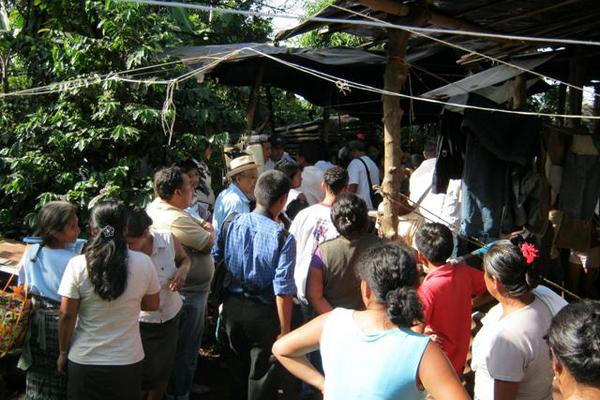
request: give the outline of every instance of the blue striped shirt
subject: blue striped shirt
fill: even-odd
[[[222,244],[223,240],[221,231],[212,252],[216,264],[224,259],[227,266],[232,275],[232,281],[228,289],[232,292],[241,294],[245,292],[242,286],[255,288],[260,291],[269,289],[272,284],[274,296],[296,295],[296,288],[294,278],[294,270],[296,251],[295,240],[292,235],[288,235],[279,250],[279,238],[282,234],[283,227],[268,217],[253,212],[236,216],[228,227],[224,248]],[[272,302],[272,299],[260,297],[263,302]]]

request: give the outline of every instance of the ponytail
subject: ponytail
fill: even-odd
[[[94,287],[94,291],[104,300],[110,301],[119,297],[125,290],[127,285],[128,263],[127,255],[128,249],[124,233],[128,214],[126,206],[119,202],[110,200],[101,202],[92,209],[91,218],[91,224],[95,231],[95,235],[86,249],[85,255],[89,277]]]
[[[400,245],[388,243],[373,247],[363,255],[357,265],[357,272],[361,279],[365,281],[380,302],[386,306],[386,313],[390,321],[399,327],[409,327],[423,320],[422,307],[416,292],[416,288],[418,281],[418,276],[415,259],[408,248]]]

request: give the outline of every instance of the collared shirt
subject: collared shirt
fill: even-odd
[[[296,295],[296,286],[294,280],[294,268],[296,252],[295,241],[293,235],[288,235],[280,248],[280,238],[282,234],[283,228],[269,217],[253,212],[236,216],[228,227],[225,240],[219,235],[217,243],[213,249],[213,257],[217,263],[224,259],[227,266],[232,275],[232,281],[228,289],[234,293],[244,294],[242,286],[256,288],[257,291],[268,290],[272,284],[274,296]],[[263,302],[270,303],[273,299],[261,298]]]
[[[264,167],[264,171],[272,170],[278,161],[274,161],[269,158],[265,163]],[[296,164],[296,161],[286,152],[285,151],[280,159],[281,160],[286,160],[295,164]]]
[[[234,212],[241,213],[239,214],[251,212],[250,205],[250,199],[233,183],[231,183],[228,188],[224,189],[218,196],[215,205],[212,223],[216,234],[218,236],[220,232],[221,225],[230,214]]]
[[[153,247],[150,257],[155,267],[158,276],[160,288],[160,303],[159,310],[155,311],[141,311],[139,321],[147,323],[163,323],[169,321],[177,315],[182,306],[182,301],[179,293],[171,291],[168,286],[170,281],[177,272],[177,267],[175,263],[175,248],[173,239],[173,235],[169,232],[151,231],[153,239]]]
[[[191,260],[192,265],[184,286],[182,291],[208,291],[214,271],[214,264],[209,252],[204,250],[211,239],[211,233],[202,227],[202,221],[196,219],[182,209],[173,206],[160,198],[156,198],[153,202],[149,204],[146,210],[148,214],[153,220],[152,228],[156,230],[169,231],[184,245]]]
[[[419,213],[429,220],[447,225],[450,229],[456,231],[459,227],[460,222],[461,180],[450,180],[446,193],[441,193],[433,194],[432,189],[433,175],[435,171],[436,158],[424,160],[421,164],[412,174],[409,181],[410,193],[410,199],[414,202],[421,200]],[[429,190],[427,194],[424,193]]]

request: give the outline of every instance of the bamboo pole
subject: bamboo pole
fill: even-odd
[[[258,71],[255,81],[251,89],[246,112],[246,119],[248,126],[248,131],[251,132],[253,128],[254,124],[254,120],[257,106],[260,93],[260,90],[264,74],[264,64],[261,64]]]
[[[399,98],[390,96],[384,95],[383,100],[384,148],[385,155],[384,162],[384,176],[382,184],[382,189],[384,194],[382,224],[381,232],[385,238],[393,240],[398,237],[398,222],[399,206],[391,201],[390,196],[394,196],[400,192],[400,186],[404,177],[401,166],[402,162],[401,135],[401,122],[404,112],[401,107]],[[407,45],[410,34],[406,32],[389,29],[388,34],[387,54],[388,58],[384,78],[384,86],[386,90],[394,92],[401,92],[408,74],[409,67],[405,60]]]

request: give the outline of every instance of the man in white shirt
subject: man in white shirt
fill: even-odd
[[[282,137],[278,136],[272,136],[270,140],[271,148],[270,156],[268,160],[266,160],[264,169],[265,171],[269,170],[274,169],[275,164],[279,161],[283,159],[295,164],[297,162],[284,150],[284,141]]]
[[[355,193],[365,201],[369,210],[376,210],[371,198],[372,188],[368,185],[370,180],[371,185],[379,185],[380,181],[379,170],[377,166],[365,152],[365,145],[362,141],[355,140],[347,144],[351,152],[352,160],[348,166],[349,186],[347,191]]]
[[[315,142],[309,142],[301,145],[298,157],[298,164],[302,169],[302,183],[299,190],[301,192],[306,196],[309,205],[313,205],[321,202],[324,198],[324,194],[321,188],[324,174],[322,170],[314,165],[318,161],[319,155],[319,144]]]
[[[421,164],[412,174],[409,181],[410,191],[410,199],[414,202],[419,203],[419,213],[423,215],[428,221],[441,223],[447,226],[454,232],[458,230],[460,223],[461,180],[450,180],[446,193],[433,194],[433,177],[437,160],[436,156],[437,146],[436,141],[427,141],[425,145],[423,153],[425,160]]]
[[[321,187],[325,195],[324,200],[320,203],[311,206],[302,210],[298,213],[293,221],[289,231],[294,237],[296,241],[296,262],[294,272],[294,277],[297,289],[297,297],[307,305],[305,292],[308,273],[311,260],[318,245],[326,240],[332,239],[338,236],[338,232],[332,222],[330,214],[331,207],[337,196],[347,189],[348,179],[348,174],[343,168],[336,166],[329,169],[325,172],[323,181]]]

